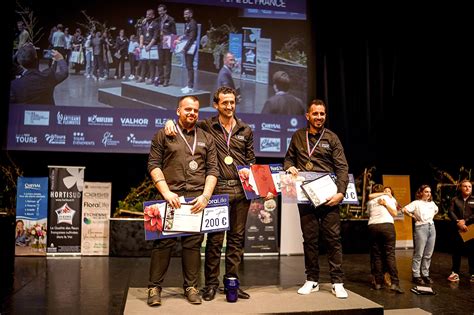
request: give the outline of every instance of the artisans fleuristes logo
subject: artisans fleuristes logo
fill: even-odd
[[[81,123],[81,116],[79,115],[74,115],[64,114],[59,111],[58,112],[56,116],[57,118],[57,124],[60,125],[80,125]]]

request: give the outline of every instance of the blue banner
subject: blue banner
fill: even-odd
[[[47,240],[46,236],[47,232],[47,220],[48,200],[47,196],[48,188],[48,177],[19,177],[17,184],[16,224],[15,239],[15,255],[45,255],[45,251]]]

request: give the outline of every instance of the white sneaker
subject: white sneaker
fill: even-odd
[[[183,87],[185,88],[181,88],[181,92],[186,93],[188,92],[189,88],[188,86]]]
[[[337,283],[332,285],[332,293],[336,295],[337,298],[344,299],[348,297],[348,294],[344,288],[343,283]]]
[[[310,294],[310,293],[319,291],[319,286],[318,282],[310,281],[307,280],[303,286],[297,291],[298,294],[305,295]]]
[[[135,76],[131,74],[128,78],[130,79],[128,80],[132,80],[136,77]]]

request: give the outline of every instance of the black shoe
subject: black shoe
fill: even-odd
[[[403,294],[404,292],[400,287],[398,284],[392,284],[390,288],[390,290],[394,291],[399,294]]]
[[[424,284],[432,284],[435,282],[428,276],[422,276],[422,280],[426,283]]]
[[[147,303],[150,306],[157,306],[161,305],[161,288],[159,287],[149,287],[147,291],[148,292]]]
[[[250,295],[242,290],[242,289],[239,288],[238,291],[238,298],[243,299],[250,299]]]
[[[169,82],[168,81],[164,81],[163,86],[164,87],[165,87],[169,86]]]
[[[205,301],[210,301],[214,299],[216,294],[217,288],[213,286],[208,286],[203,289],[203,293],[202,296]]]
[[[201,304],[202,302],[199,292],[196,288],[192,287],[187,287],[185,290],[185,296],[188,301],[192,304]]]
[[[412,280],[412,282],[418,285],[425,285],[425,283],[421,277],[413,277]]]

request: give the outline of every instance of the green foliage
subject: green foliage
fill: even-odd
[[[17,183],[18,177],[23,176],[23,171],[17,166],[6,152],[2,150],[2,157],[0,165],[0,178],[2,183],[2,187],[0,189],[0,212],[5,212],[9,215],[15,215],[16,203]]]
[[[237,33],[237,30],[231,23],[227,24],[223,24],[217,27],[213,26],[211,21],[209,21],[210,25],[211,25],[209,29],[206,33],[201,39],[200,43],[201,47],[200,51],[210,53],[212,53],[214,58],[214,64],[217,70],[219,69],[221,60],[224,54],[228,51],[229,39],[229,33]]]
[[[436,183],[436,190],[432,192],[433,201],[437,204],[439,209],[438,213],[435,218],[438,219],[448,219],[448,211],[451,203],[451,199],[455,197],[457,192],[458,185],[462,180],[466,179],[471,180],[471,175],[472,169],[468,169],[463,166],[460,167],[457,176],[452,176],[448,171],[442,170],[435,166],[431,166],[433,172],[433,176]]]
[[[123,213],[136,212],[138,216],[139,214],[143,214],[143,202],[145,201],[154,200],[157,191],[152,181],[148,176],[136,187],[132,187],[129,192],[124,199],[118,201],[118,205],[114,214],[114,217],[118,217],[123,216]],[[129,210],[125,212],[120,210]]]
[[[302,65],[307,65],[307,56],[304,51],[305,47],[304,41],[302,38],[294,37],[285,43],[281,49],[276,51],[275,59],[281,61],[288,63]]]

